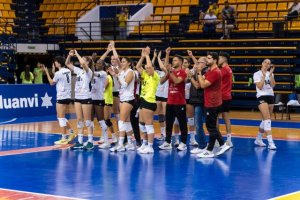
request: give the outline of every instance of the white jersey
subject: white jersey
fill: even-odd
[[[71,97],[71,81],[72,77],[71,76],[71,72],[69,69],[65,68],[61,68],[59,71],[55,72],[55,74],[53,80],[56,84],[57,98],[57,100],[70,99]]]
[[[159,97],[168,98],[169,80],[168,82],[168,80],[162,84],[160,82],[157,88],[156,96]],[[165,76],[165,72],[158,70],[155,71],[158,73],[158,74],[160,78],[164,77]]]
[[[120,86],[119,82],[117,78],[118,77],[113,76],[113,84],[114,82],[113,87],[113,92],[119,92]],[[115,68],[119,70],[119,68],[117,65],[116,67],[112,66],[111,65],[112,69],[116,69]]]
[[[135,77],[133,77],[133,80],[126,86],[128,87],[123,87],[123,89],[120,85],[119,95],[120,97],[120,101],[124,102],[125,101],[129,101],[134,99],[134,87]],[[126,77],[129,72],[133,72],[133,70],[132,69],[128,69],[125,71],[123,70],[119,73],[118,78],[120,83],[125,82]]]
[[[91,92],[91,96],[92,100],[104,100],[104,95],[103,97],[104,91],[105,83],[107,75],[108,74],[104,71],[96,71],[98,72],[94,72],[94,76],[91,84],[92,86]]]
[[[75,67],[74,65],[74,72],[76,75],[75,93],[75,99],[90,99],[91,97],[91,81],[93,74],[93,73],[90,68],[87,72],[79,67]]]
[[[265,82],[261,91],[258,87],[256,87],[257,95],[256,95],[258,99],[261,96],[274,96],[274,92],[272,86],[270,84],[270,73],[268,70],[266,73]],[[262,80],[263,74],[261,70],[255,73],[254,74],[253,79],[255,84],[261,81]],[[274,77],[274,73],[272,76]]]
[[[189,100],[190,98],[190,94],[191,82],[187,83],[185,83],[185,99]]]

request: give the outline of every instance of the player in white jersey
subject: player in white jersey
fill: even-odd
[[[259,132],[256,139],[254,143],[259,146],[264,147],[266,146],[262,139],[264,132],[267,136],[268,144],[268,148],[272,150],[276,150],[277,149],[272,138],[271,127],[271,116],[273,111],[274,103],[274,96],[273,87],[274,89],[276,83],[274,77],[274,71],[275,67],[272,65],[270,60],[269,59],[265,59],[262,64],[262,66],[260,70],[255,73],[254,74],[253,78],[254,82],[256,85],[257,96],[258,102],[258,107],[261,113],[263,119],[259,127]]]
[[[104,107],[105,103],[104,98],[105,83],[107,78],[107,74],[103,69],[104,61],[100,59],[99,59],[95,65],[95,70],[92,82],[91,83],[92,88],[91,91],[92,102],[93,106],[92,117],[92,122],[95,114],[102,131],[102,135],[103,141],[99,141],[100,145],[99,144],[99,148],[103,149],[111,147],[110,146],[110,144],[108,140],[107,126],[105,121],[104,118]]]
[[[157,108],[158,119],[160,124],[161,136],[157,139],[160,140],[164,140],[166,136],[166,126],[165,121],[166,109],[168,94],[169,85],[169,81],[167,81],[163,83],[159,83],[156,94]],[[164,63],[161,58],[161,53],[160,51],[157,57],[158,59],[159,68],[160,68],[164,67]],[[161,78],[163,78],[165,76],[165,72],[161,70],[156,70],[156,71],[160,77]],[[154,52],[154,56],[152,62],[153,64],[156,56],[156,52]],[[166,59],[169,59],[169,54],[166,54]]]
[[[90,150],[94,148],[93,141],[93,125],[91,117],[92,115],[91,82],[93,78],[94,72],[94,64],[91,57],[81,57],[76,50],[71,50],[67,58],[66,62],[66,66],[72,71],[76,74],[75,93],[75,110],[77,118],[78,140],[72,148],[73,149],[81,149]],[[76,56],[79,61],[82,68],[74,66],[70,61],[72,56]],[[85,143],[83,143],[83,132],[84,124],[87,128],[88,136],[88,141]]]
[[[120,86],[119,82],[117,78],[113,76],[113,102],[112,109],[117,123],[119,120],[120,111],[119,104],[120,106],[119,92]],[[118,59],[113,55],[110,58],[110,71],[111,69],[114,73],[118,73],[120,64]],[[108,55],[112,52],[112,45],[114,45],[114,43],[112,40],[108,45],[106,52],[102,55],[100,59],[104,61]],[[104,140],[102,137],[99,141],[104,142]],[[117,128],[118,130],[118,127]]]
[[[57,94],[56,101],[57,99],[56,105],[57,117],[59,124],[60,128],[61,126],[62,135],[61,139],[55,142],[56,146],[57,145],[67,144],[69,141],[67,137],[67,131],[68,129],[71,134],[70,139],[74,138],[73,131],[69,123],[65,116],[67,107],[68,105],[71,101],[71,72],[69,69],[65,68],[65,58],[61,57],[62,56],[58,56],[54,58],[54,61],[52,65],[52,71],[55,71],[55,68],[59,70],[54,74],[53,80],[48,72],[48,68],[46,67],[42,64],[43,69],[46,73],[50,85],[56,85],[56,90]]]
[[[132,126],[130,122],[130,113],[133,107],[135,98],[134,91],[134,87],[135,77],[134,72],[131,68],[132,62],[129,58],[125,57],[120,61],[117,53],[114,46],[114,44],[112,41],[111,44],[115,58],[119,61],[121,67],[119,73],[116,73],[111,70],[111,74],[117,77],[120,84],[119,97],[120,95],[120,120],[118,121],[119,133],[119,141],[117,145],[109,150],[114,151],[125,151],[125,147],[123,143],[124,143],[125,134],[127,134],[127,139],[128,143],[126,146],[126,150],[135,150],[135,146],[132,142]]]

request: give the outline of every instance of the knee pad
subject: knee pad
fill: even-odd
[[[153,125],[145,125],[146,130],[148,135],[150,134],[154,134],[154,129]]]
[[[84,125],[83,121],[78,121],[77,123],[77,127],[78,129],[82,129],[84,126]]]
[[[271,131],[271,120],[264,120],[264,130],[267,131]]]
[[[115,114],[115,117],[117,121],[119,121],[120,115],[121,114]]]
[[[195,124],[194,118],[188,118],[187,122],[188,126],[194,126]]]
[[[106,119],[108,120],[105,120],[105,124],[109,127],[113,126],[112,125],[112,123],[110,119]]]
[[[126,125],[124,121],[119,120],[118,123],[119,131],[123,131],[126,132]]]
[[[179,122],[176,116],[174,123],[174,125],[179,125]]]
[[[126,133],[131,132],[133,129],[131,123],[132,122],[125,122],[126,126]]]
[[[264,120],[262,120],[259,126],[260,129],[264,130],[265,126],[264,128]]]
[[[67,125],[68,120],[65,118],[57,118],[59,123],[59,126],[62,127],[66,127]]]
[[[86,120],[85,122],[85,126],[88,127],[93,127],[93,122],[90,120]]]
[[[102,120],[98,122],[101,127],[101,128],[106,129],[107,129],[107,126],[104,120]]]
[[[146,133],[147,131],[145,124],[146,123],[140,122],[139,125],[139,127],[142,133]]]
[[[162,123],[165,121],[165,115],[158,115],[158,120],[161,124]]]

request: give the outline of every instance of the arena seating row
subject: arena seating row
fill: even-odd
[[[14,19],[16,18],[15,12],[11,9],[12,0],[1,0],[0,3],[0,34],[12,34],[13,32]]]

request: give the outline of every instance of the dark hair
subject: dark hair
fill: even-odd
[[[182,56],[178,55],[174,55],[174,59],[175,57],[178,58],[180,60],[181,60],[182,63],[184,61],[184,59]]]
[[[129,57],[123,57],[123,59],[124,59],[129,63],[130,63],[129,67],[132,68],[133,62]]]
[[[62,67],[66,66],[65,65],[65,61],[66,61],[64,57],[60,56],[56,56],[54,59],[54,63],[55,61],[58,62],[61,66]]]
[[[191,58],[184,58],[185,61],[186,59],[189,64],[188,68],[191,69],[193,68],[192,63],[193,62]]]
[[[219,56],[225,57],[227,60],[228,62],[230,58],[230,55],[226,52],[221,52],[220,51]]]
[[[24,78],[25,76],[25,80],[30,81],[30,65],[26,65],[24,68],[24,76],[25,74]]]
[[[207,55],[213,56],[211,57],[215,60],[218,60],[219,57],[217,52],[208,52]]]

